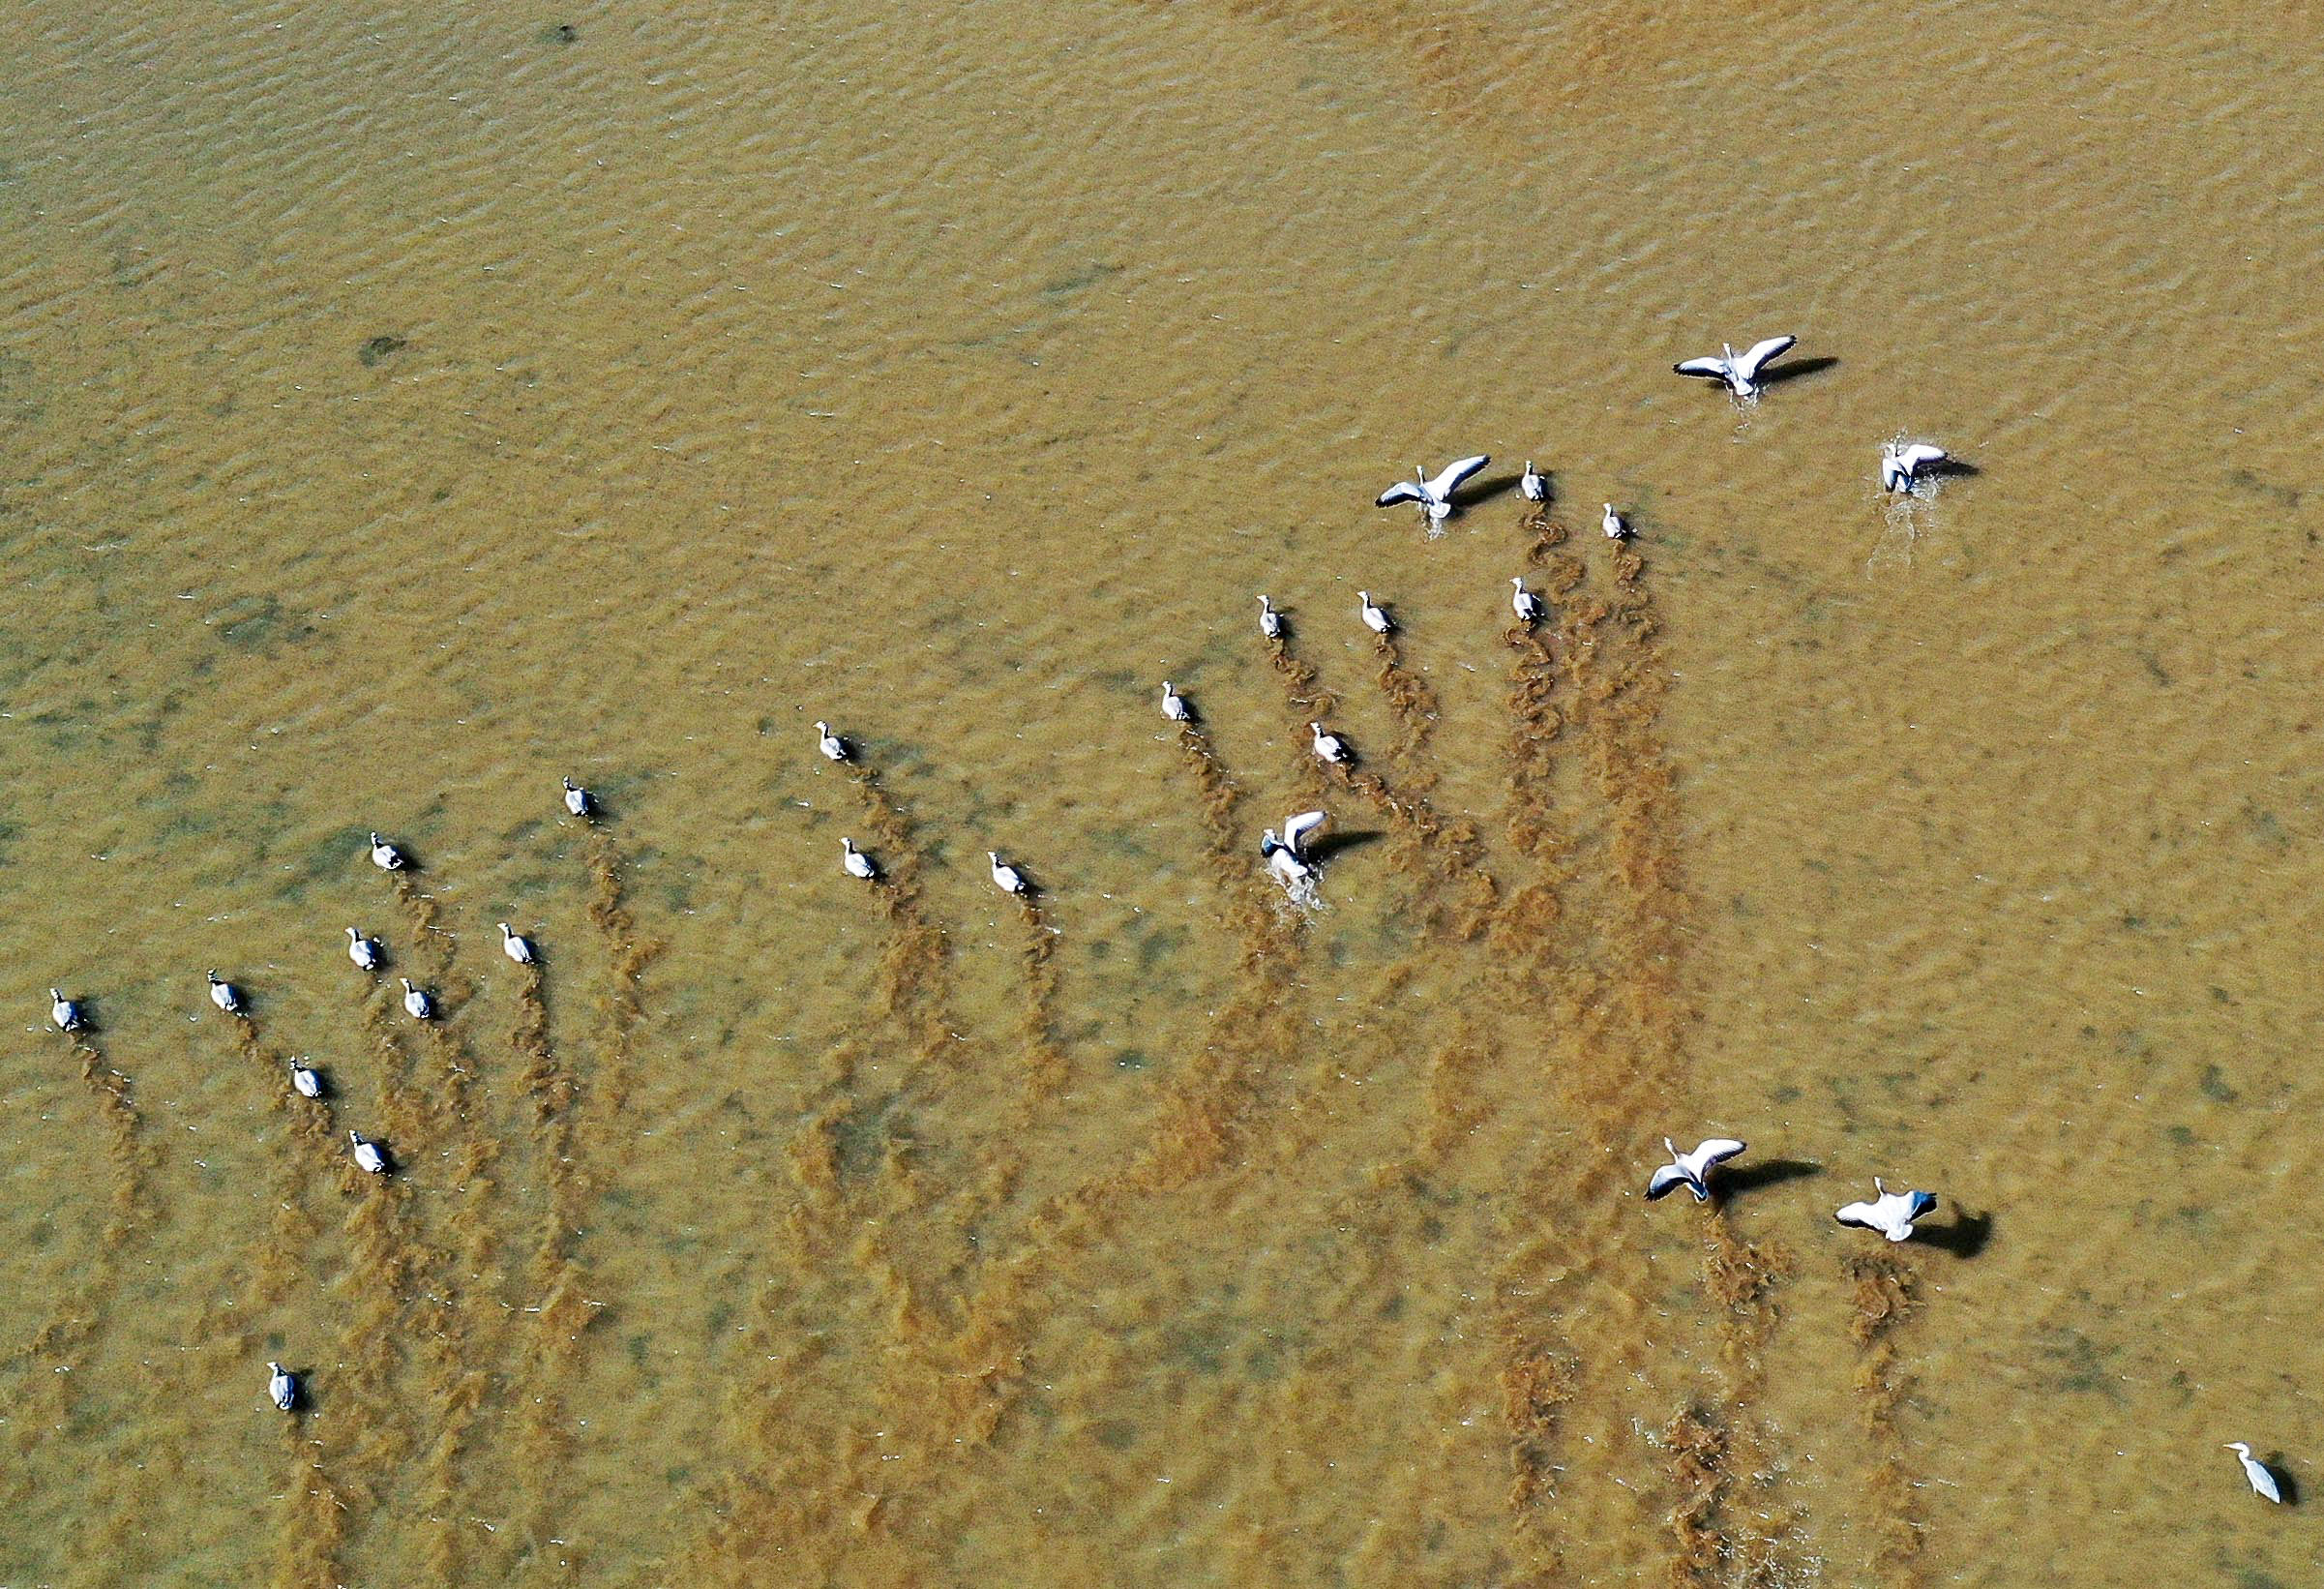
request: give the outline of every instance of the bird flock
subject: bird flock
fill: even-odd
[[[364,1174],[385,1177],[395,1173],[396,1162],[388,1144],[351,1127],[346,1132],[350,1160]],[[301,1374],[278,1362],[267,1363],[266,1397],[284,1413],[298,1412],[306,1402]],[[288,1059],[286,1078],[292,1092],[301,1098],[322,1102],[331,1092],[325,1075],[304,1055]],[[89,1031],[89,1020],[80,1001],[52,986],[49,990],[49,1021],[61,1034],[79,1034]],[[207,999],[222,1013],[245,1017],[248,1005],[242,990],[213,968],[205,974]],[[377,973],[384,961],[380,943],[355,926],[344,928],[348,960],[365,973]],[[398,846],[374,830],[369,834],[367,856],[377,869],[394,874],[407,869],[409,859]],[[440,1013],[432,992],[403,977],[401,1006],[414,1021],[434,1021]],[[497,924],[504,955],[518,966],[531,967],[539,963],[535,944],[505,921]],[[599,815],[598,803],[589,793],[567,778],[562,781],[564,809],[575,817],[591,821]]]
[[[1312,841],[1330,819],[1320,809],[1294,814],[1261,834],[1259,850],[1265,871],[1296,897],[1310,898],[1319,864]],[[1413,503],[1432,537],[1458,510],[1456,492],[1490,464],[1490,454],[1453,460],[1432,475],[1421,465],[1374,498],[1378,508]],[[1768,367],[1796,345],[1796,337],[1784,335],[1674,364],[1675,373],[1716,380],[1741,404],[1758,402]],[[1668,1160],[1652,1171],[1644,1196],[1654,1202],[1683,1185],[1699,1205],[1713,1201],[1714,1170],[1747,1152],[1742,1140],[1713,1136],[1683,1153],[1665,1136]],[[1892,1244],[1907,1242],[1938,1204],[1935,1195],[1920,1188],[1892,1191],[1876,1174],[1871,1198],[1848,1203],[1833,1212],[1837,1223],[1877,1233]],[[1898,439],[1880,448],[1879,478],[1883,491],[1906,496],[1952,461],[1943,447]],[[2253,1492],[2272,1503],[2283,1500],[2277,1477],[2245,1441],[2228,1442]],[[387,1143],[347,1130],[350,1158],[367,1175],[388,1176],[396,1169]],[[270,1360],[265,1394],[284,1414],[299,1411],[305,1394],[299,1374]],[[1313,756],[1325,765],[1345,768],[1354,761],[1348,743],[1318,720],[1308,723]],[[990,878],[999,891],[1026,900],[1033,891],[1025,874],[996,851],[987,851]],[[326,1097],[327,1080],[303,1055],[289,1060],[287,1080],[295,1094],[313,1101]],[[51,986],[49,1019],[61,1034],[81,1034],[89,1023],[79,1002]],[[1511,579],[1510,607],[1519,624],[1530,627],[1547,617],[1546,604],[1518,576]],[[346,927],[347,958],[362,971],[374,974],[384,962],[380,944],[355,926]],[[841,862],[845,875],[876,885],[885,879],[876,859],[843,836]],[[1357,592],[1359,622],[1383,641],[1398,631],[1392,614],[1366,590]],[[208,999],[223,1013],[239,1014],[246,1008],[242,991],[214,969],[206,974]],[[819,753],[833,764],[853,764],[856,752],[847,739],[819,719],[814,724]],[[1163,680],[1159,700],[1164,719],[1184,729],[1196,722],[1191,703],[1171,680]],[[440,1013],[430,991],[401,977],[402,1009],[415,1021],[432,1021]],[[592,821],[601,813],[592,794],[567,777],[562,780],[562,807],[574,818]],[[372,830],[367,856],[376,868],[394,874],[409,864],[400,847]],[[501,947],[513,964],[535,966],[536,947],[507,922],[499,922]],[[1523,500],[1539,505],[1549,498],[1548,481],[1529,457],[1515,485]],[[1602,505],[1601,526],[1607,538],[1621,543],[1634,532],[1624,516],[1609,500]],[[1283,616],[1262,592],[1258,629],[1270,642],[1283,638]]]

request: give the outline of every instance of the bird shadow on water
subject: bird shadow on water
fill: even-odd
[[[1920,1244],[1946,1251],[1958,1258],[1967,1259],[1976,1257],[1989,1242],[1995,1221],[1992,1213],[1971,1214],[1964,1211],[1957,1214],[1952,1222],[1942,1227],[1922,1223],[1916,1228],[1915,1237]]]
[[[1384,839],[1387,836],[1384,829],[1353,829],[1326,836],[1319,836],[1309,840],[1306,847],[1308,859],[1318,864],[1346,851],[1363,847]]]
[[[1758,373],[1757,383],[1762,388],[1782,384],[1825,372],[1839,365],[1841,361],[1837,356],[1820,355],[1769,365]]]
[[[1716,1188],[1722,1201],[1762,1188],[1822,1174],[1823,1166],[1818,1162],[1790,1158],[1772,1158],[1742,1166],[1722,1166],[1717,1176]]]
[[[1454,493],[1452,499],[1457,507],[1466,510],[1517,490],[1522,478],[1521,473],[1509,472],[1489,476],[1478,476]],[[1549,471],[1538,471],[1552,484],[1554,496],[1554,475]]]
[[[2271,1451],[2265,1457],[2262,1464],[2276,1481],[2283,1506],[2297,1506],[2300,1502],[2300,1486],[2297,1479],[2289,1468],[2285,1454],[2279,1451]]]

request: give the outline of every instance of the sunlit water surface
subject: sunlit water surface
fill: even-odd
[[[32,0],[0,16],[0,1582],[33,1584],[2055,1584],[2314,1582],[2322,1524],[2246,1491],[2226,1439],[2317,1483],[2324,1274],[2307,1207],[2319,1110],[2319,390],[2324,72],[2304,7],[1941,4],[1913,13],[1790,4],[991,6],[203,11]],[[1436,540],[1369,497],[1415,465],[1486,448],[1488,490]],[[1316,802],[1334,816],[1317,910],[1291,912],[1258,870],[1258,831]],[[1746,412],[1669,363],[1784,329],[1801,372]],[[1722,1206],[1641,1199],[1663,1135],[1750,1140]],[[1926,1240],[1896,1248],[1830,1218],[1878,1174],[1941,1195]],[[1938,440],[1976,467],[1910,507],[1880,499],[1876,448],[1898,434]],[[1359,753],[1353,778],[1317,770],[1303,725],[1326,717]],[[45,1029],[50,984],[87,1001],[82,1043]],[[1553,602],[1534,638],[1510,634],[1514,574]],[[307,1376],[297,1418],[264,1403],[268,1359]],[[352,1171],[347,1128],[387,1139],[401,1174]],[[993,849],[1041,887],[1023,911],[985,877]],[[1508,489],[1528,455],[1555,473],[1546,516]],[[602,793],[597,829],[562,815],[561,775]],[[878,891],[841,874],[843,835],[889,869]],[[1403,625],[1385,650],[1356,621],[1363,588]],[[1156,709],[1166,676],[1202,713],[1182,739]],[[293,1054],[328,1071],[323,1106],[288,1094]],[[364,861],[375,827],[418,862],[392,879]],[[384,977],[348,964],[348,925],[384,940]],[[202,997],[213,966],[250,994],[239,1022]],[[439,1025],[402,1016],[399,976],[437,991]],[[816,755],[819,717],[859,746],[857,771]],[[537,939],[537,974],[498,953],[499,920]],[[1291,617],[1280,654],[1256,630],[1262,590]],[[1626,551],[1595,531],[1609,498],[1640,530]]]

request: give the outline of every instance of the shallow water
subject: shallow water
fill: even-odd
[[[2324,76],[2301,8],[1933,7],[1905,49],[1890,14],[1792,6],[1021,6],[360,16],[273,5],[210,18],[38,3],[0,17],[5,636],[0,652],[0,1582],[347,1583],[2303,1583],[2315,1574],[2317,1525],[2245,1491],[2227,1439],[2315,1484],[2320,1280],[2298,1201],[2324,1090],[2309,1063],[2324,788],[2310,765],[2324,495],[2310,481]],[[1433,539],[1367,499],[1401,472],[1483,446],[1500,488]],[[1258,829],[1321,800],[1342,837],[1312,914],[1287,912],[1256,868]],[[1781,329],[1817,367],[1745,412],[1667,364]],[[1752,1142],[1723,1207],[1640,1200],[1661,1136]],[[1828,1216],[1879,1174],[1940,1193],[1934,1240],[1892,1248]],[[1907,509],[1879,499],[1878,444],[1928,436],[1977,466]],[[1323,714],[1360,753],[1353,780],[1316,770],[1303,725]],[[1516,572],[1555,606],[1533,642],[1508,634]],[[50,983],[88,1002],[85,1043],[44,1030]],[[299,1419],[264,1405],[268,1358],[308,1376]],[[349,1126],[390,1141],[402,1174],[352,1173]],[[1505,489],[1528,454],[1556,474],[1546,517]],[[989,848],[1041,885],[1028,912],[990,888]],[[893,874],[875,894],[839,872],[842,834]],[[287,1095],[291,1054],[329,1072],[327,1110]],[[597,830],[561,816],[563,774],[602,792]],[[1359,587],[1404,625],[1385,652],[1356,622]],[[350,923],[387,943],[383,981],[345,961]],[[1203,716],[1179,740],[1155,709],[1169,676]],[[495,952],[500,919],[537,938],[537,977]],[[373,826],[419,860],[396,879],[364,863]],[[439,1027],[400,1014],[400,975],[438,990]],[[818,717],[858,743],[858,773],[816,757]],[[203,1001],[210,966],[250,993],[246,1023]],[[1279,657],[1256,633],[1262,589],[1292,622]],[[1641,531],[1619,553],[1594,528],[1610,496]]]

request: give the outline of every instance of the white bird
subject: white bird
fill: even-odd
[[[1626,538],[1631,532],[1624,519],[1617,513],[1611,503],[1606,502],[1600,523],[1607,537],[1618,541]]]
[[[1519,481],[1519,489],[1524,500],[1536,503],[1544,502],[1547,497],[1547,487],[1545,478],[1535,469],[1533,461],[1528,459]]]
[[[404,1008],[412,1017],[422,1020],[430,1019],[433,1013],[432,1001],[427,992],[418,988],[407,978],[401,978],[405,991],[402,1002]]]
[[[1167,719],[1176,723],[1185,724],[1190,720],[1190,710],[1183,697],[1176,692],[1171,681],[1165,680],[1162,687],[1162,711]]]
[[[377,1142],[366,1138],[350,1128],[349,1134],[354,1160],[361,1169],[370,1174],[383,1174],[387,1171],[388,1161],[384,1151]]]
[[[996,852],[988,852],[992,879],[996,885],[1005,892],[1015,895],[1025,895],[1028,891],[1028,886],[1022,875],[1012,866],[1002,862]]]
[[[1891,442],[1883,445],[1881,456],[1881,478],[1884,489],[1893,493],[1911,493],[1920,470],[1928,465],[1944,462],[1949,457],[1945,450],[1934,445],[1918,443],[1909,445]]]
[[[844,763],[849,760],[850,752],[844,740],[838,735],[832,733],[826,723],[819,721],[815,725],[819,737],[819,749],[826,759],[836,763]]]
[[[362,935],[356,927],[350,926],[345,931],[349,942],[347,951],[349,959],[359,968],[368,972],[376,970],[380,963],[380,950],[377,943]]]
[[[1894,1193],[1887,1192],[1880,1177],[1875,1177],[1876,1201],[1851,1203],[1836,1211],[1835,1217],[1840,1223],[1877,1231],[1894,1244],[1911,1238],[1915,1222],[1935,1209],[1936,1197],[1924,1191],[1911,1190]]]
[[[2224,1448],[2236,1452],[2245,1474],[2253,1491],[2272,1503],[2281,1503],[2282,1497],[2276,1476],[2267,1466],[2253,1457],[2248,1443],[2240,1441],[2228,1443]]]
[[[1433,479],[1416,466],[1415,481],[1400,481],[1384,492],[1376,500],[1376,507],[1387,507],[1405,501],[1415,502],[1420,508],[1425,522],[1433,526],[1450,516],[1454,509],[1450,495],[1459,486],[1490,462],[1489,455],[1477,455],[1451,463]]]
[[[843,837],[843,868],[849,875],[866,881],[877,881],[878,869],[872,859],[853,846],[851,838]]]
[[[1264,638],[1276,641],[1281,635],[1281,615],[1272,608],[1268,596],[1263,593],[1259,597],[1261,607],[1260,627]]]
[[[1321,809],[1292,816],[1286,820],[1280,840],[1271,828],[1262,833],[1261,852],[1270,871],[1289,887],[1311,875],[1312,865],[1305,853],[1305,840],[1326,823],[1328,815]]]
[[[1673,1160],[1654,1171],[1646,1193],[1648,1200],[1659,1199],[1677,1186],[1685,1185],[1699,1203],[1709,1200],[1707,1177],[1713,1167],[1744,1152],[1745,1144],[1730,1139],[1706,1139],[1689,1154],[1681,1154],[1667,1136],[1663,1142]]]
[[[1689,359],[1674,365],[1675,373],[1719,378],[1737,398],[1753,400],[1759,393],[1758,375],[1765,365],[1793,346],[1797,338],[1786,335],[1761,341],[1739,356],[1729,345],[1722,344],[1722,355]]]
[[[76,1002],[66,998],[59,989],[52,987],[50,991],[52,1001],[50,1013],[52,1022],[60,1031],[69,1033],[80,1030],[84,1023],[82,1014]]]
[[[1539,597],[1526,588],[1521,576],[1512,578],[1513,594],[1511,604],[1516,616],[1521,622],[1529,624],[1540,620],[1545,615],[1545,607]]]
[[[289,1060],[289,1075],[294,1091],[303,1096],[312,1099],[319,1099],[322,1094],[322,1080],[320,1075],[302,1056]]]
[[[507,922],[497,924],[502,936],[502,947],[508,958],[520,965],[530,965],[535,963],[535,954],[531,943],[521,936],[514,933]]]
[[[585,819],[591,815],[595,806],[594,797],[585,790],[566,777],[562,780],[564,792],[564,806],[572,816]]]
[[[373,864],[383,870],[392,871],[405,866],[405,857],[394,844],[384,840],[374,831],[370,834],[370,857]]]
[[[239,1011],[241,1003],[237,990],[228,981],[223,980],[213,969],[207,974],[209,999],[222,1012],[232,1013]]]
[[[268,1365],[270,1372],[267,1389],[270,1399],[279,1410],[288,1412],[293,1410],[297,1401],[298,1388],[296,1377],[278,1363],[269,1362]]]
[[[1343,741],[1337,736],[1324,732],[1319,722],[1310,722],[1310,727],[1313,737],[1313,749],[1316,756],[1326,764],[1341,765],[1347,761],[1347,752]]]
[[[1389,634],[1394,626],[1387,613],[1372,602],[1366,591],[1359,591],[1359,611],[1363,623],[1375,633],[1384,636]]]

